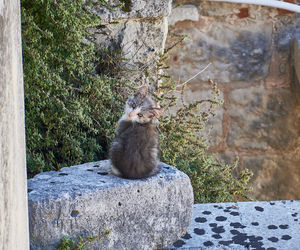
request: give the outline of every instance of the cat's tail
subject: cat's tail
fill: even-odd
[[[156,166],[152,169],[150,173],[140,175],[130,176],[123,176],[125,175],[121,176],[124,178],[133,179],[143,179],[148,178],[154,176],[160,172],[162,168],[162,165],[159,161]]]
[[[156,166],[150,173],[148,176],[149,177],[153,176],[157,174],[161,171],[162,167],[162,166],[161,162],[158,162]]]

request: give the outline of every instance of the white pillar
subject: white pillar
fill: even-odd
[[[7,250],[24,250],[29,249],[29,241],[28,218],[26,169],[25,148],[24,106],[24,96],[22,66],[21,33],[20,0],[0,0],[0,249]]]

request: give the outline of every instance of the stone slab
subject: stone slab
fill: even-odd
[[[60,173],[53,171],[39,174],[32,179],[28,180],[29,210],[31,249],[51,249],[56,246],[63,237],[68,237],[76,240],[79,236],[84,237],[93,237],[98,239],[86,244],[88,249],[150,249],[166,247],[175,241],[186,232],[192,217],[193,205],[193,196],[192,187],[188,176],[173,167],[163,164],[163,170],[157,175],[148,179],[131,180],[119,178],[110,174],[110,161],[101,161],[61,169]]]
[[[173,25],[177,22],[186,20],[197,21],[199,20],[199,15],[197,7],[194,5],[190,5],[186,4],[188,5],[184,5],[173,8],[169,17],[168,18],[168,23],[169,25]]]
[[[194,204],[194,213],[192,222],[186,234],[179,240],[167,249],[237,249],[241,250],[246,249],[267,249],[271,250],[280,249],[299,249],[300,243],[300,201],[294,201],[289,201],[238,202],[232,203],[200,204]]]

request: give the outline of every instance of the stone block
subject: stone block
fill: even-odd
[[[283,153],[282,155],[274,154],[262,154],[251,156],[245,156],[243,160],[244,160],[244,167],[250,169],[254,174],[250,184],[254,189],[252,194],[255,199],[262,200],[279,200],[284,198],[287,199],[300,199],[300,195],[298,190],[300,189],[300,171],[299,167],[300,161],[300,157],[296,150],[294,154],[292,153]]]
[[[221,142],[223,133],[223,125],[224,109],[222,104],[216,106],[213,110],[214,112],[214,116],[210,116],[203,130],[199,131],[198,136],[205,138],[208,146],[215,146]],[[198,84],[194,83],[192,84],[188,84],[185,89],[183,99],[185,104],[194,103],[198,101],[207,100],[213,100],[215,96],[212,92],[208,85],[204,84]],[[210,113],[210,102],[204,102],[200,104],[200,108],[197,112],[199,114],[203,112]],[[224,93],[220,90],[220,95],[216,98],[222,102],[224,99]]]
[[[197,7],[195,5],[191,5],[187,4],[188,5],[184,5],[177,7],[173,8],[169,17],[168,18],[168,23],[169,25],[173,25],[177,22],[186,20],[197,21],[199,20],[199,15]]]
[[[202,17],[200,21],[192,25],[188,23],[184,24],[177,23],[171,28],[171,32],[188,36],[182,44],[182,46],[170,51],[170,58],[168,62],[171,68],[168,72],[178,80],[184,81],[195,75],[208,64],[209,61],[213,63],[206,71],[194,78],[191,82],[195,82],[205,81],[209,78],[215,81],[228,83],[234,81],[253,81],[263,79],[267,76],[272,52],[271,46],[272,26],[270,23],[264,23],[257,26],[253,26],[241,27],[222,22],[214,21]],[[171,36],[167,41],[168,45],[173,43]]]
[[[121,49],[123,54],[123,63],[127,68],[134,69],[140,66],[146,67],[154,64],[154,60],[158,60],[159,53],[163,52],[164,45],[167,33],[167,21],[166,17],[161,19],[133,20],[126,20],[126,22],[122,22],[115,24],[109,24],[88,28],[91,35],[90,40],[99,45],[99,46],[110,47],[116,47]]]
[[[141,82],[148,83],[151,81],[148,76],[152,71],[151,75],[153,81],[157,80],[156,69],[156,64],[160,57],[160,54],[164,51],[164,47],[167,35],[168,27],[167,17],[170,13],[171,9],[171,0],[154,0],[148,1],[144,0],[140,1],[135,0],[131,1],[108,1],[107,5],[117,6],[123,2],[125,6],[110,9],[99,4],[94,4],[93,7],[88,7],[90,11],[100,16],[101,20],[101,25],[89,28],[89,39],[99,46],[115,49],[120,49],[124,60],[120,62],[121,66],[126,72],[125,78],[134,82]]]
[[[200,131],[198,135],[206,139],[206,142],[209,147],[213,147],[219,145],[217,144],[221,143],[223,134],[223,124],[224,110],[220,108],[216,110],[215,115],[215,116],[210,117],[205,125],[204,129]]]
[[[253,87],[237,89],[233,89],[230,93],[230,100],[238,104],[243,105],[248,105],[254,108],[260,107],[262,104],[262,93],[264,93],[264,87],[262,86],[253,86]]]
[[[171,6],[172,0],[134,0],[122,1],[108,0],[106,2],[108,6],[120,6],[123,2],[123,7],[119,8],[120,7],[114,8],[108,8],[100,4],[96,4],[91,8],[91,11],[97,14],[101,17],[102,22],[107,23],[113,22],[122,19],[131,19],[152,18],[152,19],[160,17],[166,17],[170,14],[171,10]]]
[[[240,89],[236,89],[231,91],[229,96],[231,101],[228,112],[230,120],[229,129],[227,140],[227,145],[244,149],[256,149],[265,150],[269,147],[265,139],[266,136],[265,129],[267,121],[263,120],[263,109],[263,99],[266,94],[263,86],[257,86],[255,87],[246,88]]]
[[[278,88],[283,87],[288,88],[290,84],[295,94],[298,92],[295,84],[297,79],[293,79],[294,77],[294,72],[289,71],[294,71],[294,67],[290,67],[294,64],[293,56],[295,59],[293,52],[291,54],[291,50],[294,46],[294,52],[296,43],[293,47],[293,40],[299,40],[300,38],[299,18],[287,18],[280,21],[277,20],[274,24],[273,38],[273,42],[274,46],[273,53],[269,70],[269,74],[266,80],[266,85],[270,88]]]
[[[189,178],[183,173],[172,167],[162,163],[163,167],[162,172],[151,178],[135,180],[123,179],[110,174],[110,161],[100,161],[61,169],[59,172],[52,171],[39,174],[28,181],[31,249],[51,249],[56,246],[62,238],[67,237],[74,239],[80,237],[91,237],[97,239],[87,243],[87,249],[154,249],[166,247],[171,244],[184,234],[192,218],[193,204],[193,192]]]
[[[228,113],[230,117],[230,126],[227,141],[227,145],[247,149],[256,149],[265,150],[269,149],[278,150],[293,150],[299,146],[299,132],[300,120],[298,114],[299,106],[297,106],[290,90],[286,89],[281,89],[275,90],[269,93],[262,87],[257,87],[256,91],[254,86],[248,89],[241,89],[233,90],[230,95],[233,101],[230,106]]]
[[[288,53],[293,45],[293,41],[296,37],[296,39],[300,39],[300,35],[299,20],[295,20],[295,22],[290,21],[290,23],[277,23],[276,26],[276,32],[274,35],[274,40],[276,47],[277,50],[282,53]]]

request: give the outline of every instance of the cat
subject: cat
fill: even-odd
[[[125,113],[118,122],[117,130],[115,139],[111,144],[109,152],[109,157],[111,161],[112,169],[112,174],[123,178],[134,179],[146,178],[154,175],[160,172],[161,168],[158,157],[159,152],[158,145],[158,133],[157,129],[158,121],[158,117],[162,114],[162,110],[157,103],[148,96],[148,87],[143,84],[134,95],[128,98],[125,108]]]

